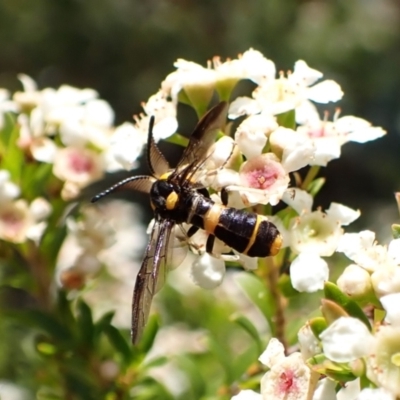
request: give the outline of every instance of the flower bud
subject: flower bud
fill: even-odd
[[[348,295],[350,297],[356,300],[362,300],[367,298],[372,292],[372,286],[370,274],[367,271],[356,264],[351,264],[344,270],[341,276],[337,279],[337,284],[341,291]]]

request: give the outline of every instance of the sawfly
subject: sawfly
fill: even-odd
[[[202,228],[207,234],[206,251],[212,253],[215,238],[219,239],[236,251],[252,257],[264,257],[277,254],[282,244],[282,239],[277,228],[265,216],[227,206],[228,198],[227,191],[221,190],[222,204],[215,203],[210,197],[208,190],[201,183],[196,181],[196,174],[201,171],[219,132],[225,126],[228,103],[221,102],[206,113],[198,123],[193,132],[180,160],[175,168],[171,169],[167,161],[156,144],[152,132],[155,118],[150,119],[146,154],[151,176],[143,175],[128,177],[95,196],[92,203],[117,190],[125,189],[148,193],[155,220],[145,252],[144,258],[136,280],[133,296],[131,333],[132,343],[137,344],[148,319],[153,296],[163,285],[170,262],[168,258],[170,241],[174,227],[186,223],[192,225],[185,234],[189,238]]]

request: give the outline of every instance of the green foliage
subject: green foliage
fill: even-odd
[[[331,282],[326,282],[324,290],[325,295],[326,299],[330,300],[339,306],[343,308],[343,309],[349,316],[360,319],[367,327],[371,331],[371,325],[368,319],[365,314],[361,308],[354,300],[350,299],[347,295],[340,291],[340,290],[336,285]]]

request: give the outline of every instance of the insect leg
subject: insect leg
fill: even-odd
[[[229,196],[228,190],[226,188],[222,188],[221,191],[221,198],[222,204],[226,206],[228,204]]]
[[[192,225],[186,233],[186,234],[188,238],[192,237],[195,233],[197,233],[200,228]]]
[[[213,249],[215,241],[215,236],[213,235],[209,235],[207,239],[206,246],[206,252],[210,254],[212,256],[216,258],[221,259],[226,262],[227,261],[235,262],[239,260],[239,256],[235,254],[234,255],[226,254],[215,254],[213,253]]]
[[[199,193],[205,197],[209,199],[210,197],[210,195],[207,189],[205,188],[201,188],[197,189],[198,192]]]
[[[209,235],[207,239],[206,246],[206,252],[212,255],[213,255],[213,249],[215,241],[215,236],[213,235]]]

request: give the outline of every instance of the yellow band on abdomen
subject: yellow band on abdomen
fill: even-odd
[[[223,206],[219,204],[214,204],[207,212],[204,216],[204,230],[209,234],[214,234],[216,226],[218,225],[219,220]]]

